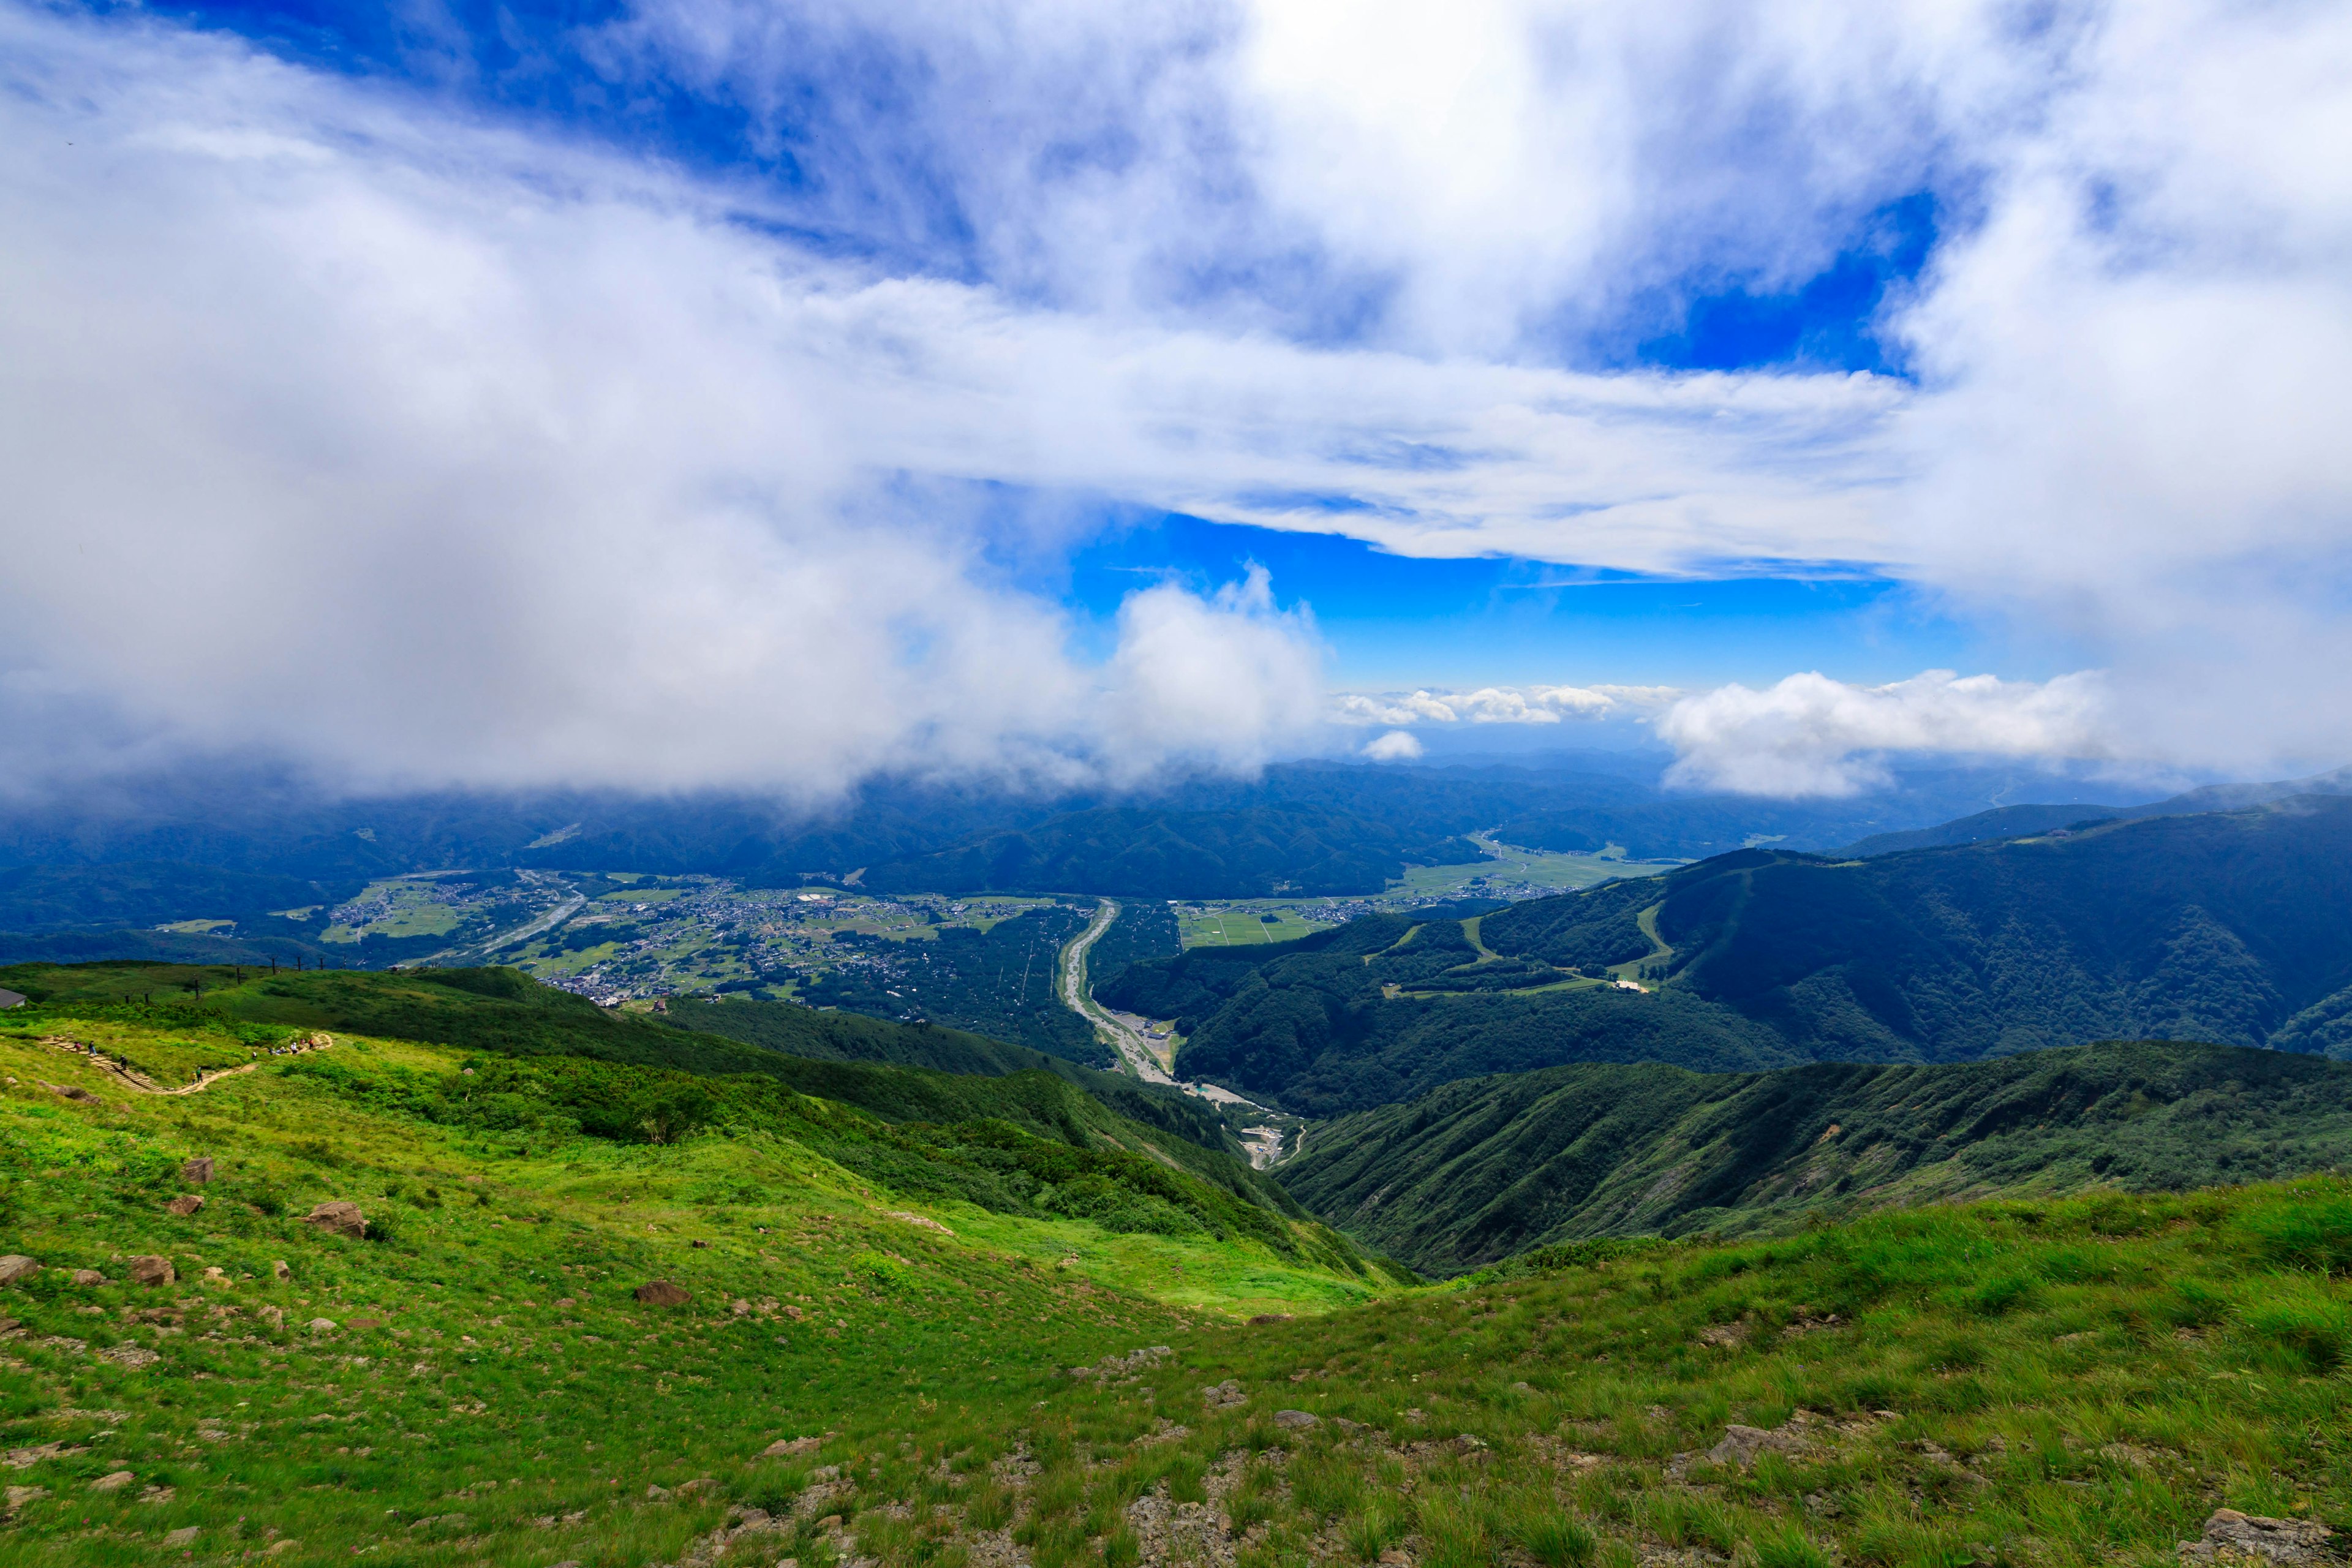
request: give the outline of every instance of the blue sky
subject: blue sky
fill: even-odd
[[[1929,668],[1971,666],[1983,655],[1972,632],[1936,614],[1903,584],[1884,577],[1776,576],[1664,580],[1508,559],[1428,560],[1399,556],[1344,537],[1220,524],[1170,515],[1115,523],[1069,559],[1066,593],[1071,602],[1106,622],[1138,583],[1170,574],[1200,586],[1230,580],[1254,563],[1265,567],[1282,598],[1307,603],[1335,657],[1335,679],[1348,688],[1478,687],[1528,681],[1706,686],[1730,680],[1766,685],[1794,669],[1820,669],[1842,679],[1879,684]]]
[[[105,715],[106,746],[277,751],[357,778],[760,784],[821,795],[878,766],[1107,777],[1356,747],[1382,730],[1617,721],[1674,746],[1695,778],[1729,789],[1834,794],[1895,752],[2262,773],[2352,753],[2352,696],[2323,673],[2352,658],[2352,486],[2337,452],[2352,349],[2352,190],[2327,153],[2351,121],[2352,20],[2330,6],[1893,5],[1260,1],[635,0],[596,6],[0,5],[0,224],[15,283],[0,309],[0,454],[16,480],[7,537],[23,569],[0,589],[0,710]]]

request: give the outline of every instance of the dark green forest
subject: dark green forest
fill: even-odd
[[[2352,1066],[2247,1048],[2171,1043],[2105,1043],[1972,1063],[1917,1065],[1816,1064],[1766,1073],[1704,1075],[1659,1065],[1580,1065],[1455,1082],[1410,1102],[1358,1113],[1318,1128],[1302,1153],[1281,1168],[1281,1180],[1307,1206],[1362,1241],[1431,1273],[1456,1274],[1534,1246],[1598,1237],[1757,1233],[1942,1199],[2063,1194],[2099,1185],[2143,1192],[2266,1180],[2340,1168],[2352,1161]]]
[[[1180,928],[1174,913],[1166,901],[1149,899],[1131,899],[1122,901],[1117,918],[1087,952],[1088,984],[1097,986],[1116,979],[1133,963],[1181,955],[1182,949]]]
[[[940,926],[934,939],[902,942],[837,932],[831,943],[836,957],[846,948],[857,955],[806,984],[801,995],[811,1006],[841,1008],[881,1018],[942,1023],[1097,1067],[1113,1066],[1115,1054],[1097,1039],[1093,1027],[1063,1005],[1054,986],[1060,948],[1086,929],[1087,912],[1051,905],[998,922],[984,932],[969,927]]]

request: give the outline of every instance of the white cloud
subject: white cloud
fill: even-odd
[[[1423,723],[1473,723],[1556,724],[1569,719],[1646,718],[1683,694],[1672,688],[1603,685],[1590,687],[1537,685],[1522,688],[1486,687],[1466,691],[1431,691],[1378,694],[1343,693],[1332,700],[1331,721],[1345,726],[1411,726]]]
[[[1417,738],[1407,731],[1391,730],[1362,746],[1360,754],[1374,762],[1401,762],[1417,759],[1424,753],[1424,747]]]
[[[2063,676],[2043,683],[2005,682],[1990,676],[1959,677],[1949,671],[1930,671],[1905,681],[1876,687],[1848,685],[1814,673],[1793,675],[1761,691],[1735,684],[1678,701],[1657,720],[1657,733],[1680,753],[1665,782],[1674,785],[1780,796],[1843,796],[1888,783],[1887,753],[1949,752],[2042,760],[2114,758],[2116,746],[2105,682],[2094,674]]]
[[[2029,27],[2007,3],[1349,5],[646,2],[590,37],[617,99],[645,86],[745,109],[764,154],[790,153],[805,179],[690,174],[264,59],[219,35],[0,4],[0,693],[135,742],[278,748],[357,774],[834,786],[873,767],[1146,772],[1166,759],[1244,767],[1313,726],[1320,669],[1311,626],[1250,585],[1202,600],[1155,589],[1130,605],[1106,660],[1077,660],[1055,610],[1005,585],[953,494],[978,480],[1357,537],[1405,555],[1497,553],[1664,574],[1846,562],[1897,573],[2044,668],[2105,668],[2101,745],[2225,765],[2352,750],[2351,474],[2337,452],[2352,372],[2352,11],[2185,0],[2048,6]],[[1621,362],[1648,308],[1708,288],[1788,289],[1818,273],[1885,202],[1940,193],[1937,258],[1883,313],[1918,376],[1565,370]],[[1693,774],[1836,789],[1880,742],[1787,683],[1685,717]],[[1338,700],[1341,722],[1394,728],[1654,713],[1660,694],[1520,685]],[[888,92],[808,92],[810,61],[895,61]],[[1949,696],[1859,702],[1859,710],[2027,711],[2032,700]],[[2095,743],[2048,715],[2000,745],[2073,755]],[[1970,723],[1918,720],[1921,745],[1984,746]]]

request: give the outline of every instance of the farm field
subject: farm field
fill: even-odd
[[[1247,904],[1216,907],[1182,906],[1177,920],[1182,946],[1260,944],[1293,940],[1336,922],[1326,921],[1314,923],[1303,918],[1296,905]]]

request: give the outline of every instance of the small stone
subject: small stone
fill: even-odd
[[[292,1272],[288,1263],[282,1259],[273,1261],[271,1268],[273,1278],[279,1282],[290,1281]]]
[[[1725,1437],[1707,1453],[1708,1460],[1718,1465],[1734,1465],[1746,1469],[1759,1455],[1769,1450],[1792,1456],[1808,1452],[1812,1445],[1788,1426],[1771,1430],[1734,1424],[1727,1426]]]
[[[47,1488],[37,1486],[9,1486],[5,1491],[5,1507],[7,1511],[12,1514],[26,1504],[49,1496]]]
[[[135,1284],[150,1287],[174,1283],[178,1276],[169,1258],[157,1255],[142,1255],[127,1258],[126,1264],[130,1279]]]
[[[2208,1520],[2200,1541],[2179,1542],[2176,1552],[2183,1562],[2214,1563],[2231,1559],[2260,1558],[2284,1568],[2318,1564],[2328,1560],[2327,1543],[2333,1532],[2318,1521],[2252,1516],[2227,1508],[2216,1510]]]
[[[815,1436],[777,1440],[761,1452],[760,1458],[774,1458],[793,1456],[815,1451],[822,1447],[823,1439]]]
[[[683,1306],[691,1302],[692,1297],[690,1293],[676,1284],[665,1279],[656,1279],[637,1287],[634,1293],[635,1300],[641,1303],[661,1306]]]
[[[99,1478],[89,1484],[89,1489],[95,1492],[110,1493],[122,1489],[135,1479],[133,1472],[127,1470],[118,1470]]]
[[[229,1283],[229,1278],[226,1269],[218,1266],[208,1266],[204,1272],[204,1278],[206,1282],[223,1284]]]
[[[322,1317],[317,1317],[307,1321],[303,1326],[310,1332],[331,1332],[337,1329],[338,1325],[334,1321]]]
[[[100,1350],[97,1353],[99,1358],[111,1363],[128,1371],[136,1371],[155,1363],[162,1359],[158,1352],[135,1344],[124,1343]]]
[[[207,1184],[215,1176],[215,1162],[211,1156],[198,1156],[186,1161],[181,1170],[181,1180],[191,1184]]]
[[[192,1525],[172,1531],[163,1537],[163,1544],[167,1548],[186,1546],[194,1542],[200,1533],[200,1527]]]
[[[185,1217],[194,1215],[205,1206],[205,1199],[198,1194],[187,1194],[173,1198],[165,1205],[166,1211],[175,1215]]]
[[[41,1266],[37,1260],[27,1256],[11,1254],[0,1257],[0,1284],[12,1283],[37,1273]]]
[[[715,1478],[705,1476],[683,1483],[675,1490],[681,1495],[689,1495],[716,1489],[718,1483]]]
[[[367,1223],[358,1205],[347,1200],[333,1200],[316,1205],[310,1214],[302,1217],[301,1221],[324,1232],[363,1239]]]
[[[748,1300],[737,1299],[730,1305],[730,1312],[735,1316],[744,1316],[750,1314],[752,1310],[751,1305]]]
[[[1227,1380],[1223,1383],[1206,1387],[1202,1392],[1202,1403],[1212,1411],[1246,1404],[1246,1395],[1238,1381]]]
[[[99,1270],[83,1268],[73,1271],[71,1278],[74,1284],[80,1287],[91,1287],[101,1286],[107,1283],[106,1278]]]
[[[1319,1418],[1312,1413],[1296,1409],[1283,1409],[1275,1413],[1273,1419],[1276,1426],[1286,1429],[1302,1430],[1313,1427],[1319,1424]]]
[[[1380,1553],[1378,1560],[1381,1568],[1411,1568],[1411,1558],[1403,1550],[1390,1547]]]
[[[656,1484],[649,1484],[646,1489],[646,1496],[648,1500],[665,1500],[672,1495],[669,1489]]]

